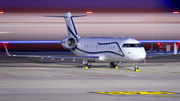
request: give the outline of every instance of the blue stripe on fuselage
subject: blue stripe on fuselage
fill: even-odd
[[[113,51],[102,51],[94,52],[86,51],[77,47],[74,47],[78,50],[86,53],[92,54],[105,53],[111,53],[124,57],[125,56],[123,52],[120,47],[118,42],[111,42],[109,43],[97,43],[100,45],[115,44],[117,44],[118,47],[121,51],[123,55],[120,54]]]
[[[115,44],[118,46],[119,50],[121,50],[121,51],[123,55],[122,54],[123,58],[125,56],[123,52],[120,47],[118,42],[111,42],[107,43],[96,43],[100,45],[104,45]],[[117,54],[118,54],[118,53],[117,52]]]

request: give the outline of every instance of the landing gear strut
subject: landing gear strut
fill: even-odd
[[[118,68],[117,63],[116,61],[112,61],[114,62],[110,62],[110,68]]]
[[[137,62],[134,62],[134,71],[139,71],[138,64]]]
[[[83,67],[84,69],[88,69],[91,68],[91,61],[86,60],[82,60],[84,61],[81,63],[83,63]]]

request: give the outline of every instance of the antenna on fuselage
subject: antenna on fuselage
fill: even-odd
[[[122,35],[123,40],[124,38],[124,36]]]

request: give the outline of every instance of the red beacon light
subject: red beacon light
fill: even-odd
[[[162,44],[159,42],[156,44],[159,46]]]

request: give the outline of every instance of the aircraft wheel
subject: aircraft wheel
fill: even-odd
[[[91,61],[84,60],[83,63],[84,66],[83,67],[84,69],[88,69],[91,68]]]
[[[91,62],[89,60],[88,64],[88,68],[91,68]]]
[[[110,68],[115,68],[115,67],[113,62],[110,62]]]
[[[138,67],[134,67],[134,71],[138,72],[139,70],[139,68]]]
[[[135,62],[134,65],[134,71],[138,72],[139,70],[137,62]]]
[[[117,63],[118,62],[110,62],[110,68],[118,68]]]

